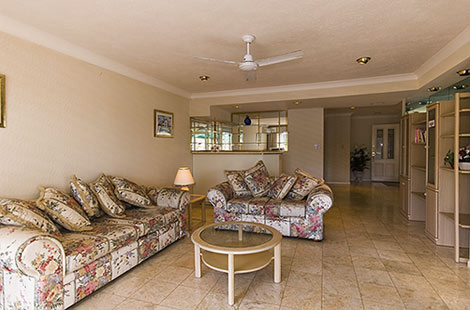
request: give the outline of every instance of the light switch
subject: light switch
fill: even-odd
[[[320,144],[314,144],[314,148],[315,150],[319,150],[320,148]]]

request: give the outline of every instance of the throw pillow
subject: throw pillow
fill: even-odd
[[[320,185],[324,183],[323,179],[313,177],[309,174],[301,169],[297,168],[294,173],[298,176],[296,181],[287,195],[286,198],[292,200],[296,200],[296,201],[304,199],[313,189]]]
[[[144,187],[149,198],[150,198],[154,205],[158,205],[158,195],[161,189],[162,188],[152,187]]]
[[[88,218],[77,202],[71,197],[53,188],[49,188],[39,187],[41,192],[39,197],[36,202],[38,208],[45,212],[54,221],[69,231],[84,231],[92,229],[91,224]]]
[[[98,179],[90,184],[92,190],[95,194],[98,200],[103,211],[107,214],[112,217],[121,218],[125,216],[125,205],[116,198],[114,194],[114,188],[111,182],[107,178],[103,173],[98,178]]]
[[[124,178],[118,177],[108,176],[109,180],[111,181],[114,186],[114,192],[117,198],[130,204],[134,206],[143,207],[145,208],[154,207],[150,199],[145,192],[142,187],[141,187],[135,183]]]
[[[288,193],[296,181],[298,176],[282,175],[276,179],[273,184],[269,190],[267,194],[267,197],[274,199],[279,200],[283,199]]]
[[[229,170],[225,170],[225,174],[230,184],[231,185],[235,195],[235,197],[246,197],[251,196],[251,192],[248,187],[244,180],[243,175],[245,171]]]
[[[70,187],[72,195],[75,199],[81,206],[89,217],[97,218],[101,216],[102,212],[100,208],[99,203],[95,195],[87,183],[84,182],[80,179],[73,175],[70,182]]]
[[[266,194],[271,186],[271,183],[267,169],[263,162],[264,161],[259,161],[255,166],[245,171],[243,175],[244,176],[244,180],[253,196],[256,197],[260,197]]]
[[[15,199],[0,199],[0,224],[16,226],[22,226],[28,228],[40,230],[53,235],[60,235],[59,229],[57,227],[48,216],[38,209],[34,202]]]

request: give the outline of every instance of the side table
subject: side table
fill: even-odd
[[[201,203],[201,216],[202,224],[203,226],[206,222],[206,213],[204,201],[206,197],[205,195],[199,194],[191,194],[190,197],[190,205],[188,209],[188,215],[187,213],[188,223],[188,231],[192,231],[192,210],[193,206],[199,203]]]

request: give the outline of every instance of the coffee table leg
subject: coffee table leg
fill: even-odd
[[[233,304],[234,306],[234,255],[232,254],[228,254],[228,304],[232,306]]]
[[[195,258],[195,276],[198,278],[202,277],[201,276],[201,262],[200,251],[200,247],[197,245],[194,246]]]
[[[278,244],[274,249],[274,282],[276,283],[280,283],[281,281],[281,244]]]

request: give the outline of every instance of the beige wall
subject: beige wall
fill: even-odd
[[[207,193],[207,190],[220,183],[226,181],[224,170],[245,170],[255,165],[257,161],[262,160],[265,164],[270,175],[277,176],[280,174],[282,168],[279,154],[264,154],[260,153],[256,154],[222,154],[193,154],[193,175],[196,183],[193,187],[193,192],[203,194]]]
[[[372,125],[385,124],[390,124],[399,123],[400,119],[400,115],[375,115],[371,116],[351,116],[351,137],[350,150],[352,151],[355,145],[362,146],[362,145],[366,146],[369,153],[371,152],[372,136]],[[371,180],[370,169],[364,171],[363,179],[365,181]],[[370,161],[369,163],[369,169],[370,167]]]
[[[325,120],[325,181],[331,183],[350,183],[349,155],[350,151],[350,136],[351,118],[350,114],[346,114],[330,115],[326,115]]]
[[[288,111],[288,152],[282,155],[283,172],[288,173],[293,173],[296,168],[300,168],[310,173],[315,176],[323,177],[323,173],[324,121],[323,108],[312,108],[308,109],[296,109]]]
[[[171,185],[178,166],[191,166],[192,158],[189,149],[189,104],[187,100],[172,94],[28,42],[0,33],[0,73],[6,75],[7,128],[0,130],[0,197],[34,198],[38,195],[37,186],[41,184],[66,189],[71,174],[75,173],[86,181],[92,181],[102,172],[113,175],[122,175],[142,184]],[[158,139],[153,137],[153,108],[175,112],[175,133],[173,139]]]

